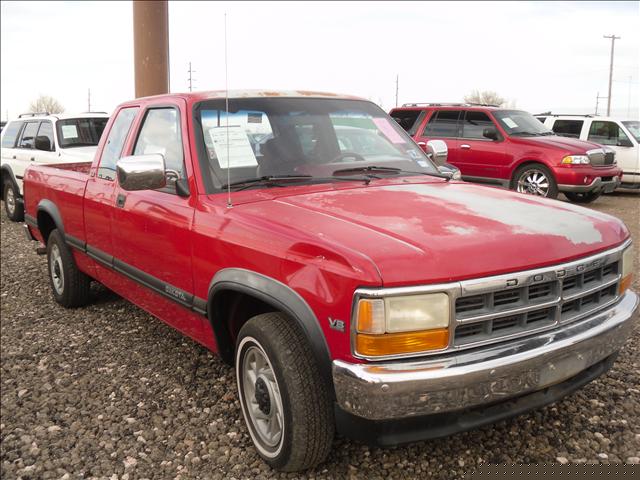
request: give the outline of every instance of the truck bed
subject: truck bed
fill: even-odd
[[[65,234],[81,239],[85,238],[83,211],[84,193],[91,167],[91,162],[79,162],[44,165],[33,165],[27,168],[24,177],[25,221],[37,221],[39,209],[46,204],[53,204],[64,220]]]

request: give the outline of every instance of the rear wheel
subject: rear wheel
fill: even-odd
[[[513,177],[511,188],[517,191],[517,192],[550,198],[557,198],[558,194],[558,189],[557,184],[553,175],[549,169],[543,165],[539,164],[530,164],[519,167],[516,171]]]
[[[241,328],[237,342],[235,362],[238,390],[244,418],[254,444],[259,454],[271,467],[284,471],[298,471],[312,467],[323,461],[330,451],[334,434],[334,422],[329,388],[322,379],[319,369],[309,351],[304,335],[291,320],[280,313],[265,313],[252,318]]]
[[[70,308],[82,306],[88,303],[90,298],[90,277],[78,270],[75,260],[71,251],[64,241],[62,235],[58,229],[54,229],[50,234],[47,243],[47,255],[50,284],[55,301],[65,307]]]
[[[594,201],[599,198],[603,194],[602,190],[596,191],[588,192],[565,192],[565,196],[571,201],[577,203],[584,203],[582,204],[590,203]]]
[[[19,194],[14,185],[9,179],[6,179],[3,186],[5,209],[8,218],[16,223],[24,220],[24,208],[20,198]]]

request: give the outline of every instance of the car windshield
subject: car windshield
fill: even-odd
[[[627,129],[636,140],[636,141],[640,142],[640,121],[624,121],[622,122]]]
[[[554,133],[546,127],[537,119],[532,115],[526,111],[514,110],[498,110],[491,113],[498,120],[502,128],[506,131],[508,135],[532,136],[545,135],[551,135]]]
[[[99,117],[89,118],[74,118],[59,120],[57,123],[57,132],[59,144],[61,148],[66,148],[90,146],[96,146],[99,142],[100,138],[108,120],[106,117]]]
[[[293,185],[300,182],[322,182],[343,180],[351,175],[362,178],[363,174],[378,177],[390,175],[396,176],[438,174],[438,170],[411,138],[380,108],[368,101],[322,98],[261,98],[229,99],[228,127],[224,100],[205,101],[197,105],[194,111],[196,122],[200,124],[199,138],[204,171],[210,174],[209,190],[218,190],[228,183],[235,185],[251,180],[272,177],[290,177],[288,182],[254,183],[256,187]],[[393,168],[387,170],[375,171],[362,169],[369,166]],[[344,171],[353,168],[353,173]]]

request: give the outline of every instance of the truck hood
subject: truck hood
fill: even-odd
[[[73,161],[78,162],[85,161],[92,162],[94,158],[97,148],[97,146],[89,146],[87,147],[76,147],[61,149],[61,157]]]
[[[505,273],[551,265],[575,259],[610,248],[623,242],[629,235],[623,223],[614,217],[559,201],[538,198],[498,189],[459,182],[415,183],[408,179],[402,182],[297,194],[289,196],[276,196],[273,200],[244,205],[245,212],[279,224],[284,228],[296,228],[314,237],[318,245],[331,245],[344,260],[366,257],[375,265],[385,286],[392,286],[444,282]]]
[[[568,137],[558,136],[548,136],[526,137],[511,136],[510,138],[514,141],[521,144],[539,147],[554,148],[571,153],[580,154],[584,154],[586,151],[601,147],[600,145],[590,142]]]

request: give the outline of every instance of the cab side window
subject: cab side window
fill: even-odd
[[[579,138],[584,122],[585,121],[579,120],[559,120],[561,119],[555,121],[552,128],[553,132],[561,136],[563,136],[575,138]]]
[[[588,140],[603,145],[622,146],[626,144],[628,145],[632,145],[627,136],[616,123],[608,121],[593,121],[589,131]]]
[[[39,150],[46,151],[55,151],[55,146],[54,140],[53,127],[52,122],[48,121],[42,121],[35,140],[35,148]]]
[[[19,148],[30,149],[35,148],[35,140],[40,122],[27,122],[23,130],[18,146]]]
[[[423,131],[422,136],[429,137],[436,137],[445,138],[458,136],[458,122],[461,111],[441,110],[436,112],[432,115]]]
[[[10,122],[4,129],[1,144],[2,148],[15,148],[18,136],[23,124],[20,120],[15,122]]]
[[[115,178],[117,160],[121,157],[125,141],[127,137],[133,121],[139,111],[139,107],[128,107],[119,111],[110,131],[102,153],[102,155],[97,174],[99,178],[113,181]]]
[[[134,155],[155,154],[162,154],[165,161],[165,168],[168,172],[174,174],[168,176],[168,180],[175,180],[185,177],[184,168],[184,159],[178,111],[174,108],[154,108],[147,111],[134,150]]]
[[[478,111],[467,111],[465,117],[463,124],[463,130],[462,137],[469,139],[482,139],[487,140],[483,135],[484,129],[490,127],[494,127],[492,120],[485,113]]]

